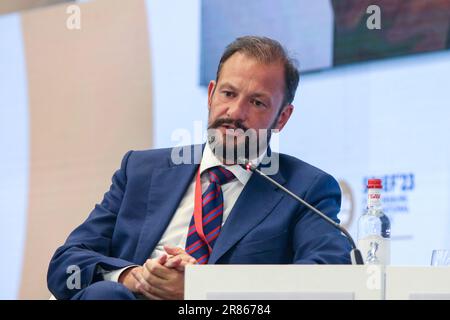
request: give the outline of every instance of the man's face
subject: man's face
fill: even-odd
[[[285,84],[284,73],[284,66],[280,63],[264,64],[259,62],[255,59],[238,52],[234,54],[223,64],[218,81],[211,81],[208,87],[208,107],[209,111],[208,124],[208,129],[217,129],[215,142],[222,146],[224,150],[230,147],[238,149],[244,145],[245,139],[250,136],[244,134],[247,130],[259,133],[272,129],[281,130],[287,122],[293,110],[293,105],[284,106],[280,114],[280,110],[283,101]],[[249,157],[247,145],[246,157]]]

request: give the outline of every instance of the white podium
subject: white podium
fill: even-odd
[[[389,300],[446,300],[450,300],[450,266],[436,267],[410,267],[388,266],[387,265],[385,274],[386,280],[385,297]]]
[[[383,299],[384,268],[373,266],[329,265],[196,265],[187,267],[185,277],[185,299],[192,300],[308,300],[316,299],[323,300],[342,300],[365,299],[378,300]]]

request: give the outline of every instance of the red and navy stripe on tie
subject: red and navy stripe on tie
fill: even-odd
[[[202,196],[202,224],[206,242],[201,239],[195,227],[194,216],[192,218],[190,223],[186,245],[186,252],[195,258],[199,264],[206,264],[209,258],[209,254],[208,244],[212,249],[220,233],[223,217],[223,196],[221,188],[221,185],[232,181],[235,177],[231,172],[222,167],[214,167],[208,170],[210,184]]]

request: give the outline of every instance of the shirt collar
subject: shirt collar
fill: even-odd
[[[222,166],[234,174],[235,177],[245,186],[252,174],[252,172],[246,170],[239,165],[224,165],[214,154],[210,147],[209,143],[206,143],[203,153],[202,159],[200,165],[200,172],[201,174],[206,170],[216,166]],[[258,166],[266,154],[267,150],[256,159],[252,163]]]

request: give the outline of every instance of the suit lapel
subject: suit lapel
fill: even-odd
[[[257,174],[253,173],[234,206],[227,220],[222,228],[221,232],[216,242],[208,263],[213,264],[217,262],[219,258],[255,227],[273,210],[276,205],[283,197],[283,193],[276,191],[276,187],[272,185]],[[285,181],[279,172],[271,177],[282,185]]]
[[[154,169],[151,178],[150,188],[148,198],[147,213],[138,242],[135,254],[135,262],[142,263],[148,259],[167,228],[179,204],[194,176],[198,168],[198,164],[188,164],[174,165],[170,162],[169,167]]]

